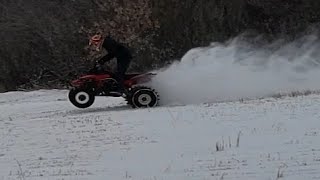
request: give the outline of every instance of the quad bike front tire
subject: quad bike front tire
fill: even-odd
[[[134,108],[142,108],[155,107],[158,105],[159,101],[159,96],[157,92],[153,89],[152,89],[148,87],[140,86],[133,88],[130,92],[130,97],[128,97],[127,101],[129,106],[130,105]]]
[[[75,106],[79,108],[87,108],[91,106],[94,102],[95,101],[95,97],[92,91],[87,89],[82,89],[74,88],[69,91],[69,95],[68,96],[71,103]]]

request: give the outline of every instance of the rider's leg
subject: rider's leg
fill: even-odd
[[[120,89],[118,90],[122,93],[127,94],[126,88],[124,86],[125,74],[128,68],[129,64],[130,63],[125,63],[123,62],[128,62],[128,61],[120,59],[119,58],[117,65],[117,71],[115,75],[116,75],[116,80],[118,81],[119,87]]]

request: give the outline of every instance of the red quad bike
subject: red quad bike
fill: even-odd
[[[94,102],[96,96],[122,97],[123,97],[119,90],[118,84],[114,77],[113,72],[105,71],[101,66],[97,69],[96,67],[91,69],[88,74],[82,76],[75,80],[71,81],[71,88],[68,96],[71,103],[75,106],[79,108],[87,108],[91,106]],[[153,76],[157,75],[153,73],[145,73],[143,74],[127,74],[124,81],[124,85],[128,92],[128,96],[124,97],[127,102],[127,104],[134,108],[154,107],[158,105],[159,100],[159,96],[157,92],[153,89],[142,84],[149,82]]]

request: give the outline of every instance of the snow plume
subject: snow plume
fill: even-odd
[[[291,42],[287,42],[280,40],[270,43],[264,43],[257,38],[249,40],[240,36],[225,43],[213,43],[207,47],[201,47],[192,49],[183,56],[181,61],[174,63],[165,69],[160,71],[153,81],[152,86],[157,89],[161,97],[162,104],[187,104],[211,102],[224,101],[230,101],[242,99],[250,99],[264,97],[281,93],[288,93],[297,91],[312,90],[320,90],[320,43],[317,35],[308,35]]]

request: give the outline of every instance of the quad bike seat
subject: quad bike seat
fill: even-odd
[[[125,76],[125,80],[127,80],[131,79],[136,76],[141,75],[141,74],[136,73],[132,73],[130,74],[126,74]]]

